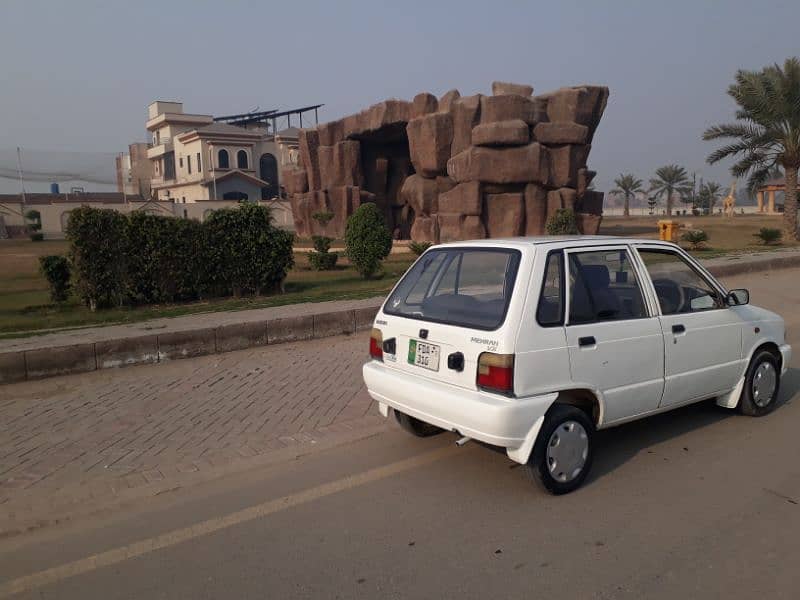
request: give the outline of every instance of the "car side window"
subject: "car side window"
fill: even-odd
[[[564,316],[564,295],[563,252],[559,250],[550,252],[547,257],[536,317],[538,324],[545,327],[562,325]]]
[[[625,249],[579,252],[569,253],[569,277],[570,293],[569,324],[576,324],[642,318],[648,316],[640,286],[628,253]]]
[[[677,253],[669,250],[639,249],[638,251],[650,275],[661,309],[662,314],[667,315],[705,311],[723,307],[722,299],[712,284],[703,277],[682,257]]]

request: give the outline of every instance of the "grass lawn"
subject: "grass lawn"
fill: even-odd
[[[306,253],[296,253],[296,266],[288,275],[285,286],[286,293],[259,297],[225,298],[189,303],[103,310],[94,313],[74,299],[60,306],[51,303],[44,278],[38,273],[38,256],[66,252],[65,242],[31,242],[27,240],[0,240],[0,338],[13,337],[55,329],[80,327],[90,325],[134,322],[159,317],[167,317],[198,313],[268,307],[294,303],[367,298],[386,293],[416,257],[410,254],[393,254],[384,261],[384,273],[380,279],[364,280],[341,256],[335,271],[310,271]]]
[[[159,317],[177,316],[186,314],[267,307],[293,303],[365,298],[385,294],[413,261],[413,254],[392,254],[384,263],[384,275],[379,279],[364,281],[342,257],[335,271],[316,272],[309,269],[305,252],[296,253],[296,265],[286,280],[286,293],[260,297],[226,298],[190,303],[104,310],[93,313],[74,299],[60,306],[50,302],[45,279],[38,273],[38,257],[42,255],[66,253],[66,243],[59,241],[32,242],[28,240],[0,240],[0,338],[22,336],[54,329],[71,328],[97,324],[128,323]],[[782,216],[738,215],[732,219],[718,216],[696,217],[676,217],[675,220],[706,231],[709,236],[708,248],[694,253],[701,258],[710,258],[733,252],[767,250],[752,235],[762,227],[780,228]],[[656,222],[660,217],[605,217],[601,234],[648,238],[657,238]],[[776,247],[797,246],[794,241]]]

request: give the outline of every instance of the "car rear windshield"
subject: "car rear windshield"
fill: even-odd
[[[497,329],[504,321],[516,277],[520,259],[519,251],[507,249],[483,248],[454,248],[433,249],[425,253],[406,274],[387,301],[383,309],[386,314],[486,330]]]

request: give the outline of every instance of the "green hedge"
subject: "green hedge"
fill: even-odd
[[[243,204],[236,208],[217,210],[202,224],[196,221],[135,212],[128,216],[112,211],[84,207],[71,212],[67,228],[76,292],[91,308],[183,301],[205,297],[265,293],[279,289],[293,263],[293,234],[275,227],[268,208],[253,204]]]
[[[62,302],[68,299],[70,288],[70,264],[67,257],[58,255],[39,256],[40,271],[48,281],[51,299],[55,302]]]
[[[374,276],[380,269],[382,260],[388,256],[392,247],[392,236],[386,227],[382,213],[374,203],[367,203],[362,205],[349,217],[346,225],[345,238],[346,255],[350,261],[365,279]]]

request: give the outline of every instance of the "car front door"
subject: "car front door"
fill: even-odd
[[[573,249],[567,251],[568,283],[568,316],[566,334],[572,377],[577,385],[586,385],[602,394],[603,404],[602,424],[626,420],[658,408],[662,396],[664,367],[664,344],[661,325],[653,307],[649,306],[629,250],[624,245],[599,249]]]
[[[731,390],[742,373],[742,355],[741,348],[742,322],[737,312],[728,308],[724,301],[723,291],[680,253],[669,248],[640,246],[637,251],[648,272],[660,309],[665,349],[665,384],[662,406],[675,405],[718,395]]]

